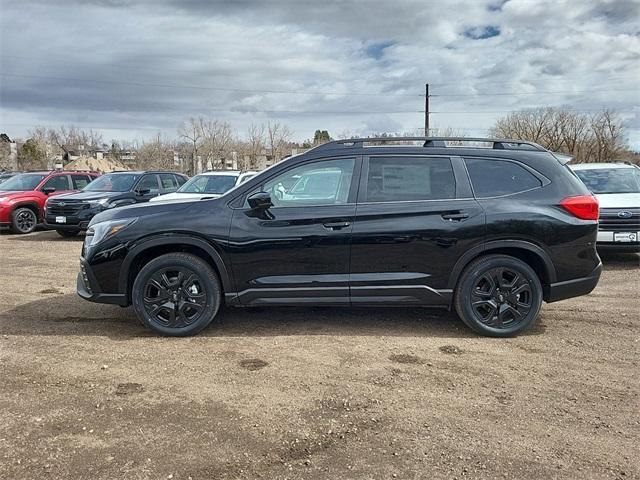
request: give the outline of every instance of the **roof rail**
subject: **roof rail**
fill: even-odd
[[[363,148],[367,143],[372,144],[382,144],[390,142],[423,142],[423,147],[446,148],[448,142],[452,142],[467,143],[471,142],[478,143],[491,143],[493,149],[512,150],[547,151],[544,147],[533,142],[513,139],[500,139],[476,137],[375,137],[373,138],[357,138],[333,141],[317,146],[312,150],[325,150],[347,148]]]

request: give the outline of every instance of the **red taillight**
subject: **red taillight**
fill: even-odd
[[[580,195],[566,198],[560,202],[560,206],[576,217],[585,220],[598,220],[599,214],[599,207],[598,200],[593,195]]]

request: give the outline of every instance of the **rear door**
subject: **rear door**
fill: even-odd
[[[274,206],[265,211],[253,211],[246,202],[234,211],[229,240],[230,255],[236,286],[235,298],[242,304],[345,304],[349,304],[349,261],[351,230],[355,215],[355,200],[359,160],[355,157],[327,159],[292,167],[265,180],[264,184],[249,192],[247,196],[259,191],[270,192]]]
[[[356,220],[353,227],[350,278],[352,304],[371,304],[391,302],[424,305],[448,305],[453,294],[447,287],[449,276],[455,263],[466,250],[484,240],[485,222],[483,210],[473,197],[462,159],[457,157],[414,155],[372,155],[364,159],[358,198]]]

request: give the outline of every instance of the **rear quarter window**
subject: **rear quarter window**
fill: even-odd
[[[479,159],[467,158],[465,161],[474,191],[476,197],[482,198],[509,195],[537,188],[542,186],[542,182],[533,174],[524,167],[515,162],[505,160]]]

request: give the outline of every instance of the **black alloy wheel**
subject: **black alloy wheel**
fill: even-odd
[[[11,230],[16,233],[25,234],[33,232],[37,225],[37,214],[32,209],[25,207],[20,207],[13,211],[12,214]]]
[[[138,317],[144,325],[158,333],[173,336],[183,336],[195,334],[204,328],[213,320],[220,306],[221,291],[218,279],[211,266],[198,257],[190,254],[167,254],[154,259],[142,268],[135,281],[132,292],[133,305]]]
[[[539,313],[542,302],[542,285],[535,271],[526,263],[519,259],[505,255],[489,255],[475,260],[464,270],[456,288],[454,302],[457,313],[465,323],[476,332],[490,336],[510,336],[518,334],[533,324]]]

